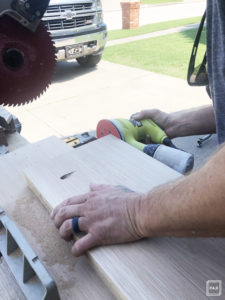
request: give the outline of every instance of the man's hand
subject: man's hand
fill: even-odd
[[[187,136],[194,135],[211,134],[216,132],[216,128],[214,112],[212,104],[209,106],[205,106],[186,110],[172,113],[168,114],[157,109],[144,110],[138,113],[133,115],[133,118],[137,120],[147,119],[151,119],[160,127],[166,132],[167,136],[171,139],[177,137]]]
[[[66,240],[71,240],[73,235],[72,224],[72,219],[75,217],[79,217],[79,227],[81,231],[86,233],[86,235],[77,241],[72,248],[72,252],[75,256],[79,256],[85,253],[87,250],[96,246],[128,242],[137,240],[143,238],[138,223],[138,219],[140,203],[142,195],[133,192],[121,186],[95,185],[91,185],[89,193],[69,199],[64,202],[54,209],[51,215],[51,217],[59,231],[61,237]]]
[[[172,114],[169,114],[159,110],[160,109],[152,109],[148,110],[143,110],[138,113],[134,114],[133,117],[136,120],[150,119],[156,123],[159,127],[165,131],[169,138],[173,138],[175,134],[174,130],[174,126],[173,121]]]
[[[224,171],[225,167],[225,146],[202,167],[188,176],[181,177],[179,180],[163,185],[152,190],[147,194],[138,194],[119,186],[113,186],[103,185],[91,186],[89,193],[69,199],[54,209],[51,216],[59,230],[60,236],[66,240],[71,240],[73,235],[72,224],[72,219],[79,216],[79,229],[87,234],[77,241],[72,248],[72,252],[75,256],[79,256],[95,246],[128,242],[137,240],[145,237],[168,236],[225,236],[225,175]]]

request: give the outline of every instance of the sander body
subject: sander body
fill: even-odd
[[[150,156],[158,160],[182,174],[184,174],[191,171],[194,165],[194,159],[193,155],[182,150],[176,148],[175,146],[162,129],[155,123],[152,120],[148,119],[137,121],[132,118],[130,120],[124,119],[102,120],[98,122],[96,133],[97,131],[97,138],[103,137],[109,134],[111,134],[120,139],[124,141]],[[151,138],[152,144],[145,144],[147,137]]]

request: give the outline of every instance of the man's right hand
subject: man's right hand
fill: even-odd
[[[132,117],[136,120],[150,119],[153,121],[166,132],[167,136],[171,139],[177,137],[195,135],[212,134],[216,132],[216,128],[214,112],[212,104],[209,106],[205,106],[186,110],[168,114],[157,109],[144,110],[140,112],[133,115]]]
[[[173,138],[176,134],[174,131],[174,127],[172,115],[164,112],[158,109],[150,109],[148,110],[143,110],[133,115],[132,117],[136,120],[150,119],[156,123],[160,128],[164,130],[169,138]]]

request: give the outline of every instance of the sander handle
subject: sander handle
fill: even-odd
[[[150,137],[152,142],[158,144],[163,144],[165,139],[169,139],[168,138],[164,130],[152,120],[150,119],[145,119],[141,121],[143,125],[146,129],[147,127],[147,133]]]

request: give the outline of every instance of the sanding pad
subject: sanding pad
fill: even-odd
[[[101,138],[110,134],[111,134],[118,138],[123,140],[123,136],[118,127],[112,120],[108,120],[104,119],[105,120],[100,120],[97,126],[96,132],[97,136],[97,138]]]

